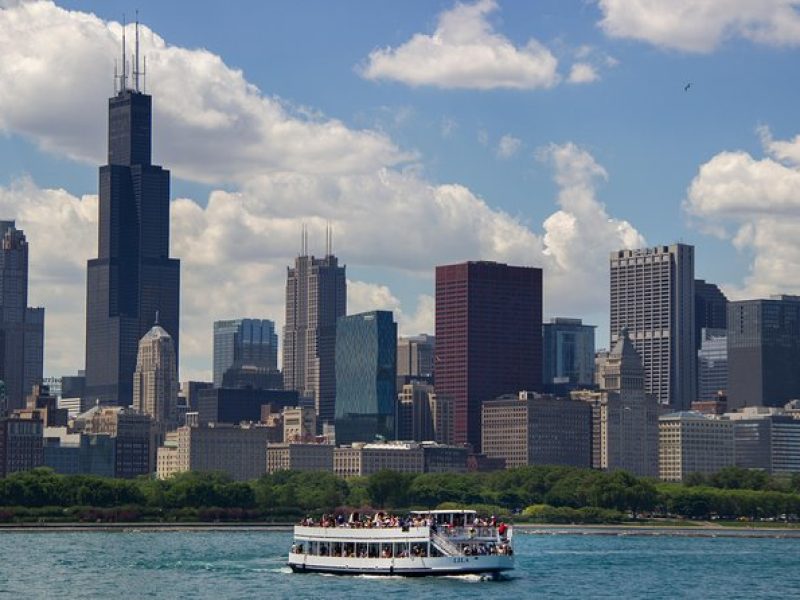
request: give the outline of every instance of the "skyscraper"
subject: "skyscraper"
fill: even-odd
[[[700,348],[702,337],[701,332],[702,328],[723,330],[727,328],[727,315],[728,299],[717,285],[698,278],[695,282],[695,335],[696,349]]]
[[[286,314],[284,330],[283,363],[285,389],[298,391],[302,397],[313,398],[318,417],[318,428],[325,422],[333,422],[335,414],[336,380],[335,364],[336,324],[338,318],[346,314],[346,285],[345,266],[339,266],[337,257],[331,253],[329,242],[325,258],[316,258],[307,254],[304,232],[303,255],[296,257],[294,267],[287,268],[286,303]]]
[[[610,317],[611,347],[615,344],[620,331],[627,328],[633,344],[643,361],[646,391],[656,396],[660,403],[670,405],[677,410],[688,408],[696,398],[696,349],[694,335],[695,320],[694,267],[694,247],[682,243],[669,246],[612,252],[610,256]]]
[[[592,387],[594,381],[595,339],[595,326],[583,324],[581,319],[563,318],[558,317],[543,325],[543,381],[546,392],[562,394],[572,389]]]
[[[396,367],[397,327],[391,311],[373,311],[342,317],[338,320],[336,336],[336,403],[335,412],[336,440],[338,444],[349,444],[360,441],[367,442],[374,441],[377,436],[387,439],[396,439]]]
[[[277,351],[278,339],[273,321],[266,319],[257,319],[243,318],[231,320],[215,321],[213,327],[213,378],[215,387],[221,387],[225,373],[228,369],[242,367],[258,367],[273,373],[277,371]]]
[[[779,295],[770,299],[737,301],[729,303],[727,340],[728,360],[728,409],[733,410],[748,406],[782,406],[790,400],[800,397],[800,296]]]
[[[108,164],[99,168],[99,197],[98,258],[88,261],[87,286],[86,359],[86,397],[105,404],[130,405],[138,342],[147,333],[159,311],[161,326],[172,338],[178,356],[179,338],[179,292],[180,262],[169,257],[170,172],[151,163],[151,128],[152,106],[151,97],[139,90],[138,55],[130,87],[124,62],[117,95],[109,99]]]
[[[698,401],[703,402],[709,402],[717,400],[720,392],[727,396],[728,382],[727,336],[727,329],[702,328],[701,333],[701,345],[698,351]]]
[[[177,409],[178,383],[176,357],[172,337],[156,323],[139,342],[137,363],[133,381],[133,407],[139,412],[150,415],[159,432],[163,433],[177,426]]]
[[[34,385],[42,382],[43,363],[44,308],[28,308],[28,245],[24,232],[15,228],[15,221],[0,221],[0,379],[6,383],[7,407],[10,411],[25,406],[25,398]]]
[[[542,269],[508,265],[500,263],[481,261],[436,267],[436,332],[435,373],[437,395],[453,399],[454,419],[453,443],[459,444],[470,443],[476,453],[481,451],[481,403],[508,394],[542,389]]]
[[[433,362],[435,343],[435,339],[432,335],[421,334],[417,336],[403,337],[399,338],[397,349],[397,374],[398,378],[418,379],[433,382]]]

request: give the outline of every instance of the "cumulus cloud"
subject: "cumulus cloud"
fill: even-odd
[[[590,83],[599,80],[599,75],[594,67],[587,63],[575,63],[571,68],[568,78],[568,82],[577,84],[584,83]]]
[[[234,182],[227,190],[214,189],[206,199],[179,198],[172,202],[171,254],[182,260],[181,367],[183,375],[200,376],[210,368],[212,320],[239,316],[272,317],[282,326],[286,266],[292,263],[302,223],[312,231],[312,253],[328,221],[335,228],[335,251],[349,267],[351,311],[385,307],[396,311],[401,333],[433,330],[432,278],[434,264],[483,259],[545,267],[548,302],[577,313],[604,300],[606,250],[640,244],[641,238],[628,223],[611,218],[595,196],[595,188],[607,175],[587,152],[574,144],[548,147],[540,155],[553,166],[559,187],[558,210],[538,228],[494,207],[462,184],[432,184],[416,169],[403,167],[405,152],[383,133],[357,131],[308,110],[293,112],[282,102],[265,96],[212,53],[173,47],[144,28],[155,108],[155,158],[184,178],[197,181]],[[24,135],[52,153],[98,164],[104,162],[105,97],[109,96],[111,64],[96,69],[103,56],[112,56],[121,34],[119,25],[41,2],[20,5],[0,12],[0,47],[6,59],[0,64],[0,124],[6,131]],[[85,319],[85,261],[97,254],[97,198],[41,188],[26,178],[0,190],[0,209],[26,231],[31,247],[31,302],[47,306],[46,368],[49,373],[68,373],[82,367]],[[352,276],[354,271],[377,273],[381,268],[393,285]],[[414,286],[415,305],[402,304],[398,291],[408,283]],[[192,97],[181,105],[179,95]]]
[[[684,205],[685,211],[702,227],[708,225],[737,248],[751,256],[750,272],[742,284],[728,286],[727,290],[733,297],[760,297],[779,292],[797,293],[800,279],[800,246],[796,243],[800,223],[800,137],[785,141],[774,141],[768,129],[762,128],[760,132],[766,156],[758,159],[743,151],[728,151],[717,154],[700,167],[689,187]]]
[[[363,77],[374,80],[382,79],[397,81],[413,86],[432,86],[442,88],[491,89],[501,88],[520,89],[550,88],[558,83],[557,60],[550,50],[534,39],[530,39],[524,46],[515,46],[512,41],[495,31],[487,17],[499,8],[495,0],[480,0],[472,4],[458,3],[451,9],[440,14],[435,31],[431,34],[418,33],[398,48],[374,49],[361,71]]]
[[[597,0],[603,15],[599,26],[610,36],[644,41],[660,47],[689,52],[711,52],[727,39],[739,37],[761,44],[794,46],[800,43],[800,14],[797,0]]]
[[[497,156],[502,159],[510,158],[519,152],[523,142],[519,139],[509,134],[506,134],[501,137],[498,143],[496,151]]]

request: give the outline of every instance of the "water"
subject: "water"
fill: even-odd
[[[788,598],[800,596],[800,539],[749,539],[568,535],[516,535],[517,569],[503,581],[482,581],[476,576],[416,579],[292,574],[284,565],[291,534],[283,532],[227,531],[223,532],[2,533],[0,539],[0,598],[289,598],[435,598],[439,600],[481,598],[681,598]]]

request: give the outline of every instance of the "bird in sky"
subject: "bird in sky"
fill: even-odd
[[[685,87],[684,85],[684,90],[685,92],[689,90],[692,85],[691,82],[687,83],[686,83]]]

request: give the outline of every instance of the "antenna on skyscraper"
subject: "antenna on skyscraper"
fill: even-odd
[[[142,72],[143,86],[143,93],[146,93],[146,56],[143,56],[143,68]]]
[[[117,87],[118,83],[118,69],[117,60],[115,57],[114,62],[114,80],[113,85],[114,89],[114,93],[115,95],[118,91]]]
[[[126,37],[125,33],[126,25],[125,16],[123,13],[122,28],[122,73],[120,77],[120,91],[123,92],[125,91],[127,86],[126,53]]]
[[[140,73],[139,68],[139,31],[138,10],[137,8],[135,15],[136,15],[135,22],[135,48],[134,69],[133,73],[134,79],[134,89],[139,93],[139,77]]]
[[[334,225],[330,224],[329,243],[329,255],[333,256],[333,226]]]

